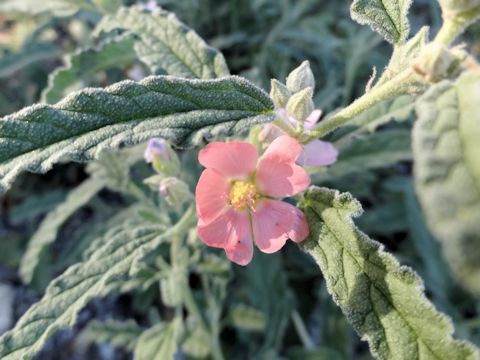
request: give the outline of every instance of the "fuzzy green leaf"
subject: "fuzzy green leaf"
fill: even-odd
[[[0,58],[0,78],[11,76],[14,73],[30,65],[49,59],[59,57],[61,53],[61,49],[56,45],[48,43],[29,43],[17,52],[10,53]]]
[[[124,81],[103,89],[86,89],[73,94],[55,105],[34,105],[14,114],[0,119],[0,191],[5,191],[22,171],[44,173],[61,161],[87,161],[98,157],[101,151],[116,148],[121,145],[134,145],[155,136],[169,139],[175,145],[184,147],[199,144],[218,135],[237,135],[254,125],[271,121],[273,105],[267,94],[245,79],[233,76],[215,80],[192,80],[166,76],[153,76],[138,82]]]
[[[426,45],[429,39],[429,27],[425,26],[413,37],[406,42],[402,44],[395,45],[391,59],[384,73],[375,85],[378,86],[383,84],[401,72],[409,68],[415,58],[419,55],[421,51]]]
[[[86,328],[81,333],[89,339],[89,340],[98,344],[107,343],[117,347],[121,347],[130,350],[134,349],[138,339],[144,330],[138,326],[135,321],[131,320],[125,321],[109,320],[102,322],[94,320],[88,324]]]
[[[410,139],[411,135],[409,130],[403,129],[396,129],[378,132],[365,136],[357,138],[346,146],[338,149],[340,154],[337,162],[329,168],[327,174],[328,178],[343,176],[355,172],[365,171],[367,169],[374,169],[393,165],[398,162],[412,159]]]
[[[65,65],[57,69],[49,75],[48,85],[42,93],[42,102],[53,104],[61,100],[77,83],[87,81],[94,73],[117,66],[121,66],[132,63],[136,57],[134,47],[135,39],[131,36],[121,36],[104,42],[97,47],[93,47],[79,50],[65,58]]]
[[[408,18],[407,16],[412,0],[354,0],[351,7],[351,15],[352,19],[363,25],[369,25],[375,31],[379,33],[389,42],[395,44],[402,43],[407,39],[410,29]]]
[[[413,143],[415,166],[415,186],[430,229],[442,244],[443,251],[458,280],[471,291],[480,295],[480,210],[480,116],[480,77],[467,73],[455,83],[447,81],[434,86],[417,103],[418,120],[414,129]]]
[[[266,320],[264,314],[260,311],[254,308],[246,306],[242,304],[239,304],[232,307],[228,315],[228,322],[236,328],[244,330],[255,331],[263,331],[266,325]]]
[[[130,223],[111,230],[104,236],[109,238],[90,257],[87,261],[72,266],[61,275],[50,283],[42,299],[31,307],[20,319],[13,329],[3,335],[0,339],[0,359],[5,360],[23,360],[32,359],[42,348],[45,343],[57,330],[74,326],[79,313],[92,298],[104,295],[115,288],[116,283],[120,280],[124,281],[133,275],[132,268],[136,262],[142,259],[146,253],[171,237],[176,230],[175,228],[162,234],[162,226],[140,224],[134,225]]]
[[[400,265],[393,256],[385,252],[381,244],[371,239],[355,226],[352,219],[362,213],[361,205],[347,193],[341,194],[330,189],[313,187],[306,194],[301,206],[305,212],[310,226],[310,236],[301,246],[314,257],[322,271],[330,293],[356,331],[369,343],[372,354],[379,359],[397,360],[432,359],[470,360],[477,359],[475,349],[467,343],[452,339],[453,327],[451,321],[436,310],[424,295],[422,281],[411,269]]]
[[[44,0],[40,1],[36,0],[3,0],[0,6],[0,12],[12,12],[27,13],[33,15],[37,15],[45,13],[51,13],[57,16],[70,16],[82,8],[87,8],[89,9],[93,6],[86,0]]]
[[[205,79],[229,76],[229,71],[223,56],[219,51],[210,47],[192,30],[179,21],[173,13],[158,9],[152,12],[144,11],[137,7],[121,8],[116,15],[104,17],[97,27],[96,32],[109,32],[116,29],[122,29],[137,35],[139,39],[135,46],[139,59],[149,66],[153,74],[165,73],[172,75],[184,77]]]
[[[38,229],[29,241],[27,248],[21,262],[19,271],[24,282],[29,283],[33,280],[37,267],[48,250],[50,246],[56,239],[61,226],[78,210],[91,200],[103,187],[103,183],[95,179],[91,179],[86,181],[70,192],[64,202],[59,205],[47,215],[40,225]]]
[[[179,336],[182,330],[182,323],[180,319],[175,319],[169,324],[161,323],[144,332],[139,339],[135,349],[134,360],[157,360],[174,359],[174,355],[178,347]]]

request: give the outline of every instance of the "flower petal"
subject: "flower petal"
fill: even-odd
[[[257,207],[252,217],[252,222],[254,241],[259,249],[263,252],[268,253],[273,253],[281,249],[289,238],[292,234],[296,239],[300,239],[303,234],[303,225],[298,226],[300,223],[297,208],[285,202],[272,200],[263,200]]]
[[[322,115],[322,110],[318,109],[315,109],[306,119],[304,123],[304,127],[306,130],[310,130],[317,124],[319,120]]]
[[[307,189],[310,183],[310,178],[307,172],[301,167],[292,163],[286,163],[264,162],[257,172],[256,179],[257,186],[261,194],[276,198],[290,197]]]
[[[198,220],[197,227],[197,231],[200,238],[203,242],[209,246],[230,249],[236,246],[239,242],[243,243],[252,237],[249,216],[247,212],[239,212],[228,206],[218,217],[209,222],[205,222],[201,219]]]
[[[294,163],[294,162],[302,150],[302,146],[294,139],[288,136],[281,136],[273,141],[272,143],[260,159],[257,170],[256,177],[256,184],[262,194],[277,198],[288,197],[303,191],[310,185],[310,178],[307,172],[302,168]]]
[[[228,205],[228,195],[230,190],[230,186],[226,178],[214,170],[206,169],[201,175],[196,188],[196,203],[197,215],[203,222],[208,223],[219,215]]]
[[[231,261],[239,265],[244,266],[248,265],[251,261],[253,257],[253,243],[251,233],[250,236],[239,240],[233,247],[225,248],[226,255]]]
[[[291,206],[293,208],[292,211],[294,211],[294,222],[292,227],[288,233],[290,239],[297,243],[301,242],[305,240],[309,234],[309,226],[306,219],[305,214],[299,209],[297,207]]]
[[[255,168],[258,156],[257,148],[252,144],[244,142],[214,142],[209,144],[199,152],[199,162],[208,169],[213,169],[225,176],[231,178],[244,178],[250,176]]]
[[[326,142],[319,140],[315,140],[305,146],[303,151],[297,160],[297,164],[304,166],[325,166],[330,165],[336,162],[338,155],[338,151],[332,143]]]
[[[277,159],[277,161],[295,161],[300,154],[302,150],[302,145],[295,139],[287,135],[282,135],[274,140],[267,149],[260,159],[260,163],[265,160],[272,159]]]

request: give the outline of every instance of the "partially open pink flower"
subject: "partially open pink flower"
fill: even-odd
[[[319,140],[315,140],[304,146],[301,154],[297,160],[297,164],[304,166],[327,166],[337,162],[338,151],[332,143]],[[259,135],[259,139],[261,142],[268,143],[285,133],[281,129],[271,122],[263,128]],[[276,109],[276,116],[284,125],[292,128],[292,130],[296,130],[299,124],[299,122],[294,117],[290,116],[284,108]],[[322,114],[322,110],[316,109],[309,115],[303,124],[305,133],[308,133],[318,122]]]
[[[196,190],[196,203],[198,218],[197,228],[200,239],[209,246],[223,248],[230,260],[240,265],[246,265],[251,261],[253,254],[253,242],[263,252],[272,253],[281,249],[289,238],[297,243],[302,241],[308,236],[309,230],[304,214],[297,207],[276,199],[295,195],[305,190],[310,185],[310,179],[306,171],[295,163],[302,150],[302,146],[292,137],[284,135],[274,140],[259,159],[256,146],[245,142],[219,142],[211,143],[201,150],[199,156],[200,163],[206,168],[201,175]]]

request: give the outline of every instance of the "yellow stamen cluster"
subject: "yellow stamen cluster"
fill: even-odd
[[[230,199],[230,204],[235,208],[239,210],[243,210],[246,208],[253,209],[257,200],[261,197],[257,192],[255,184],[249,181],[245,180],[239,180],[234,182],[233,181],[229,195]]]

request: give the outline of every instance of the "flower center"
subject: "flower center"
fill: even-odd
[[[252,182],[245,180],[239,180],[232,183],[230,194],[230,202],[233,207],[239,210],[244,210],[247,206],[249,209],[253,209],[257,200],[261,197],[257,192],[256,186]]]

